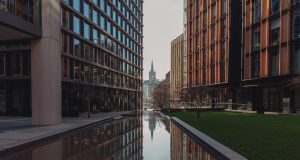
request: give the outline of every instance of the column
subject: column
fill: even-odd
[[[61,123],[61,46],[60,37],[61,33],[60,20],[60,0],[41,0],[42,13],[42,38],[38,39],[32,41],[31,47],[32,51],[31,58],[31,76],[32,98],[32,123],[35,125],[56,125]]]

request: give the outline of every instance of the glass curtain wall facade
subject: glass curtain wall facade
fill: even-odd
[[[30,98],[31,100],[30,79],[30,55],[31,57],[30,50],[30,42],[26,41],[16,41],[12,42],[10,41],[0,42],[0,115],[10,115],[27,116],[31,116],[31,103]]]
[[[138,110],[142,105],[142,81],[143,37],[143,25],[143,15],[142,8],[143,2],[140,0],[65,0],[62,4],[62,85],[63,96],[62,101],[63,114],[69,114],[87,111],[89,105],[92,112],[107,111],[115,111]]]
[[[62,114],[65,116],[77,116],[83,112],[120,111],[139,110],[142,106],[143,52],[143,0],[70,0],[56,1],[52,5],[52,1],[30,0],[0,0],[0,15],[0,20],[10,24],[0,23],[1,26],[11,32],[6,34],[12,37],[6,37],[2,36],[0,40],[0,114],[9,115],[21,115],[30,116],[32,108],[43,108],[37,105],[47,100],[47,95],[51,98],[55,97],[55,101],[62,105]],[[55,91],[39,95],[46,95],[46,96],[36,103],[33,98],[34,93],[47,92],[39,90],[42,86],[34,87],[35,84],[48,85],[45,79],[44,83],[36,83],[43,80],[40,71],[37,66],[41,66],[46,70],[41,72],[44,73],[50,71],[49,76],[54,78],[58,75],[62,85],[55,85]],[[60,19],[49,28],[45,22],[58,20],[47,16],[51,15],[60,14]],[[56,36],[55,41],[60,47],[51,47],[48,45],[55,45],[46,37],[50,32],[52,36]],[[57,64],[62,66],[56,67],[50,67],[42,66],[40,62],[45,59],[48,60],[47,57],[55,60],[49,59],[49,66]],[[35,28],[31,26],[35,26],[44,32],[37,36],[33,33],[28,33]],[[50,7],[49,13],[43,12],[41,7]],[[56,55],[55,53],[59,53],[58,59],[54,59]],[[12,20],[7,20],[9,16],[13,16]],[[62,97],[58,96],[60,92],[62,92]],[[43,22],[40,14],[43,13]],[[60,74],[52,73],[57,71]],[[60,109],[60,105],[55,104]],[[55,50],[52,48],[60,48]],[[49,84],[49,87],[54,84]]]

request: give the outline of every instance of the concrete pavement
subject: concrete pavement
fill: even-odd
[[[35,126],[31,125],[31,118],[13,117],[0,117],[0,156],[3,154],[7,154],[23,147],[31,146],[33,143],[47,139],[54,138],[72,131],[84,128],[89,126],[94,125],[107,120],[113,120],[113,118],[118,118],[122,117],[122,114],[127,114],[131,112],[109,112],[107,113],[103,113],[91,114],[91,118],[88,118],[86,114],[76,118],[63,118],[62,123],[56,126]]]

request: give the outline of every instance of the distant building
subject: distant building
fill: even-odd
[[[170,77],[170,73],[169,71],[166,75],[165,79],[159,83],[160,84],[156,86],[153,91],[154,95],[153,96],[154,105],[157,107],[162,108],[160,109],[165,109],[170,107]]]
[[[144,106],[150,104],[148,103],[152,103],[153,93],[154,88],[159,84],[159,80],[157,79],[156,78],[156,73],[154,69],[153,61],[152,60],[151,66],[151,70],[149,72],[149,80],[145,80],[143,86],[144,104]]]
[[[183,87],[184,75],[183,70],[183,66],[184,41],[184,36],[182,33],[181,35],[171,42],[171,62],[170,81],[170,107],[172,108],[176,108],[177,105],[180,101],[180,96],[181,90]]]

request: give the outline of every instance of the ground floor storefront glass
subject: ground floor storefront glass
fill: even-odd
[[[252,108],[253,111],[256,111],[260,113],[270,112],[285,113],[295,113],[298,107],[300,110],[300,101],[296,98],[300,96],[300,92],[299,89],[296,89],[284,86],[254,86],[247,88],[243,88],[243,92],[242,96],[239,96],[239,99],[244,103],[248,105]]]
[[[93,112],[119,111],[124,111],[139,110],[142,104],[142,93],[140,92],[131,91],[120,89],[104,87],[92,85],[84,84],[79,84],[68,82],[63,82],[62,89],[62,112],[64,116],[77,116],[81,113],[89,111],[88,105],[90,107],[90,111]]]
[[[1,80],[0,83],[0,115],[26,116],[30,116],[31,114],[31,100],[30,85],[30,81],[28,80]]]
[[[30,41],[2,41],[0,44],[0,115],[23,116],[31,116],[31,84],[30,75],[31,65],[30,61],[31,57],[30,50]]]

